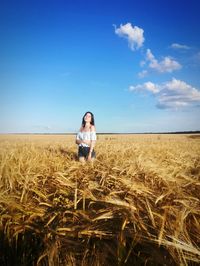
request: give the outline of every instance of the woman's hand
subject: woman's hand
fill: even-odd
[[[87,158],[88,161],[91,161],[92,159],[92,157],[90,153],[89,154]]]

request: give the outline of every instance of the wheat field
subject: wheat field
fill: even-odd
[[[95,148],[97,157],[93,163],[89,162],[83,165],[77,161],[77,148],[74,135],[0,135],[0,265],[60,265],[67,266],[106,265],[199,265],[200,261],[200,135],[149,134],[133,135],[103,135],[99,134]]]

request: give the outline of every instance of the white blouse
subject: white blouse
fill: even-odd
[[[85,140],[96,141],[96,132],[94,131],[90,131],[84,132],[84,131],[82,132],[80,131],[77,133],[76,140]],[[84,143],[80,143],[82,144],[79,144],[79,146],[89,147],[90,146]]]

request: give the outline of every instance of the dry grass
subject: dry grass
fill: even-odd
[[[200,261],[200,139],[184,135],[99,135],[96,147],[97,157],[95,163],[80,164],[76,159],[76,146],[74,142],[74,136],[6,135],[0,135],[0,265],[113,265],[197,265]]]

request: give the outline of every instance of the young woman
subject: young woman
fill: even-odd
[[[82,120],[82,124],[80,130],[77,134],[76,139],[76,143],[78,146],[78,155],[79,161],[83,162],[87,161],[85,160],[92,161],[95,157],[96,155],[94,149],[95,144],[96,140],[96,132],[94,119],[94,115],[90,112],[86,112],[83,117]]]

